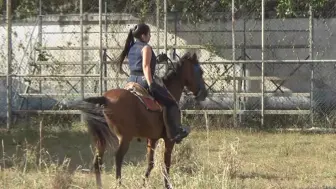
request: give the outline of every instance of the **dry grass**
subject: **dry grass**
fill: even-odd
[[[195,130],[182,144],[176,146],[172,160],[173,165],[170,176],[170,181],[175,188],[186,188],[190,189],[205,188],[319,188],[331,188],[336,187],[336,140],[333,134],[313,134],[254,132],[239,130],[224,129],[212,130],[208,133],[204,130]],[[70,131],[66,129],[61,130],[49,129],[44,132],[43,149],[41,165],[39,165],[38,132],[33,129],[27,130],[16,130],[11,133],[0,133],[0,139],[5,146],[1,150],[1,156],[0,188],[22,189],[48,188],[56,189],[71,188],[95,188],[95,178],[93,174],[81,171],[84,169],[89,169],[92,161],[92,154],[89,137],[83,127],[76,127]],[[142,188],[142,177],[146,169],[145,154],[145,140],[139,143],[135,140],[126,156],[122,172],[124,188]],[[163,165],[162,161],[163,155],[163,142],[159,141],[155,158],[155,167],[145,188],[163,188]],[[105,158],[103,181],[104,188],[112,188],[116,187],[115,178],[114,158],[109,151]]]

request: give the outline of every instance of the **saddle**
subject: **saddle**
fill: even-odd
[[[146,108],[147,110],[152,111],[158,112],[162,112],[162,106],[150,95],[146,89],[139,84],[134,82],[128,82],[123,88],[129,91],[137,97],[139,98],[139,99]]]

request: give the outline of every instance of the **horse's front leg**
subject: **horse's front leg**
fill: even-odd
[[[165,144],[164,161],[165,165],[164,178],[165,187],[168,189],[170,189],[173,187],[170,184],[168,180],[170,167],[171,165],[171,156],[174,146],[175,143],[171,141],[167,138],[164,139]]]
[[[144,187],[146,185],[146,181],[148,178],[151,172],[154,167],[154,153],[156,146],[157,139],[147,139],[147,163],[148,167],[147,165],[147,170],[145,174],[145,176],[143,180],[144,181],[143,183]]]

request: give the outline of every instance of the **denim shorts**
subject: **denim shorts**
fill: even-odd
[[[174,100],[166,88],[160,85],[160,81],[158,81],[159,84],[154,93],[155,94],[151,94],[159,103],[164,105],[165,106],[177,105],[175,104],[178,103]],[[149,87],[147,82],[144,76],[140,76],[130,75],[127,81],[128,82],[135,82],[139,84],[144,87],[147,91],[149,91]]]
[[[140,76],[130,75],[127,81],[128,82],[135,82],[139,84],[147,90],[149,90],[149,87],[147,82],[145,76]]]

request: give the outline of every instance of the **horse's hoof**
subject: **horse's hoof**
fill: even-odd
[[[113,188],[119,188],[124,186],[121,181],[122,180],[118,180],[115,187]]]
[[[145,178],[143,178],[143,185],[141,186],[146,187],[147,183],[147,179]]]
[[[97,189],[103,189],[102,185],[101,184],[97,184]]]
[[[165,183],[165,188],[168,189],[173,189],[172,185],[168,183]]]

